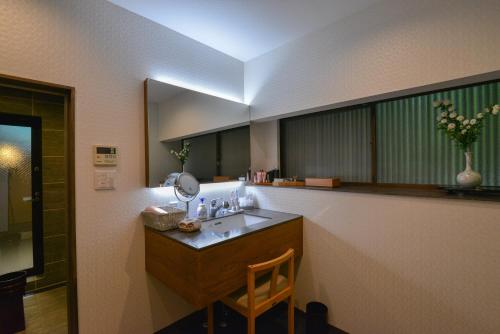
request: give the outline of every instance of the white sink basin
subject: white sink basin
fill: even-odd
[[[220,218],[219,218],[203,223],[203,229],[209,230],[214,232],[223,234],[231,231],[236,230],[253,225],[264,222],[270,219],[270,218],[263,217],[244,214],[236,214],[236,215]]]

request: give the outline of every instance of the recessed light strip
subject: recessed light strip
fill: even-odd
[[[151,78],[157,81],[176,86],[184,88],[202,93],[209,95],[215,96],[223,99],[239,103],[245,104],[242,98],[239,98],[231,95],[218,92],[205,87],[187,83],[176,79],[164,76],[158,76]]]

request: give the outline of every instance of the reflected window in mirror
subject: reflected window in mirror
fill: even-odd
[[[248,125],[250,120],[250,115],[248,105],[150,79],[146,79],[144,88],[146,100],[145,108],[146,140],[146,184],[150,187],[160,187],[168,175],[173,172],[179,172],[183,170],[192,174],[201,182],[215,182],[229,180],[235,180],[240,176],[244,176],[250,165],[250,134]],[[184,143],[190,143],[190,150],[189,157],[184,165],[170,151],[180,152]]]
[[[218,170],[218,176],[227,176],[231,179],[236,179],[239,177],[245,176],[250,164],[250,126],[245,126],[239,128],[222,131],[219,135],[219,164],[220,170]]]
[[[249,126],[244,126],[213,133],[184,139],[184,142],[190,143],[190,150],[189,157],[184,167],[184,171],[191,173],[202,183],[235,180],[245,175],[250,165],[250,139]]]
[[[209,134],[186,139],[183,141],[190,144],[190,150],[189,157],[184,166],[184,171],[188,172],[195,176],[200,183],[212,182],[213,176],[217,174],[217,158],[216,154],[217,150],[217,134],[215,133]]]

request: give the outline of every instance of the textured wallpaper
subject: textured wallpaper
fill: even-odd
[[[143,81],[148,77],[170,76],[178,80],[243,98],[243,66],[241,62],[102,0],[65,0],[61,1],[41,0],[1,0],[0,5],[0,73],[74,86],[76,90],[76,206],[79,308],[80,328],[82,334],[117,333],[151,333],[164,327],[193,309],[174,293],[146,274],[144,267],[144,237],[140,213],[147,205],[169,203],[171,196],[144,188],[145,169],[144,156]],[[92,144],[118,145],[120,156],[117,168],[116,190],[96,192],[93,188]]]
[[[319,300],[329,306],[329,322],[353,334],[441,334],[498,333],[500,328],[500,261],[500,204],[426,199],[256,187],[246,188],[255,194],[262,208],[298,213],[305,215],[304,234],[304,256],[300,264],[297,280],[297,305],[303,309],[310,300]],[[345,103],[358,99],[488,72],[500,70],[500,58],[496,50],[500,42],[500,2],[496,0],[432,0],[413,1],[385,0],[373,7],[337,22],[245,63],[245,99],[251,106],[251,119],[256,120],[282,116],[289,113]],[[256,151],[261,157],[271,154],[277,155],[276,150]]]
[[[499,256],[500,252],[500,205],[496,203],[391,196],[265,187],[247,187],[246,191],[254,194],[262,208],[304,215],[304,255],[300,262],[296,284],[296,303],[303,310],[309,301],[321,301],[329,307],[329,322],[352,334],[497,334],[500,327],[500,290],[497,285],[500,280]]]
[[[1,0],[0,5],[0,73],[47,81],[76,87],[76,164],[77,238],[80,333],[152,333],[192,310],[190,305],[144,272],[144,236],[139,213],[146,205],[167,203],[173,196],[144,188],[144,131],[142,82],[147,77],[167,76],[243,98],[243,63],[101,0]],[[499,209],[497,204],[309,192],[295,190],[265,189],[256,191],[262,207],[305,214],[305,256],[299,272],[297,291],[299,307],[311,299],[318,299],[330,305],[330,322],[353,333],[493,333],[498,329],[499,299]],[[500,44],[498,29],[499,2],[493,0],[389,1],[381,6],[367,10],[247,63],[245,67],[245,98],[253,104],[254,119],[335,103],[351,99],[500,69],[499,57],[494,47]],[[117,145],[120,150],[115,191],[97,192],[93,190],[93,171],[91,149],[93,144]],[[210,189],[209,197],[228,192]]]
[[[498,16],[500,12],[500,2],[496,0],[426,0],[416,1],[384,0],[365,10],[338,21],[328,26],[245,63],[245,101],[251,104],[251,118],[255,120],[324,106],[340,104],[367,97],[474,75],[500,69],[500,58],[495,50],[500,43]]]

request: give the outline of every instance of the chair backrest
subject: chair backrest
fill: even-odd
[[[260,311],[271,308],[276,303],[283,300],[293,294],[294,284],[294,249],[289,249],[289,250],[277,258],[261,263],[248,266],[247,277],[248,301],[248,308]],[[272,270],[269,293],[267,299],[259,303],[259,305],[255,305],[255,276],[260,272],[269,271]],[[284,263],[288,263],[287,286],[281,290],[277,292],[278,278],[280,267]]]
[[[229,176],[213,176],[213,182],[223,182],[230,181],[231,179],[231,177]]]

